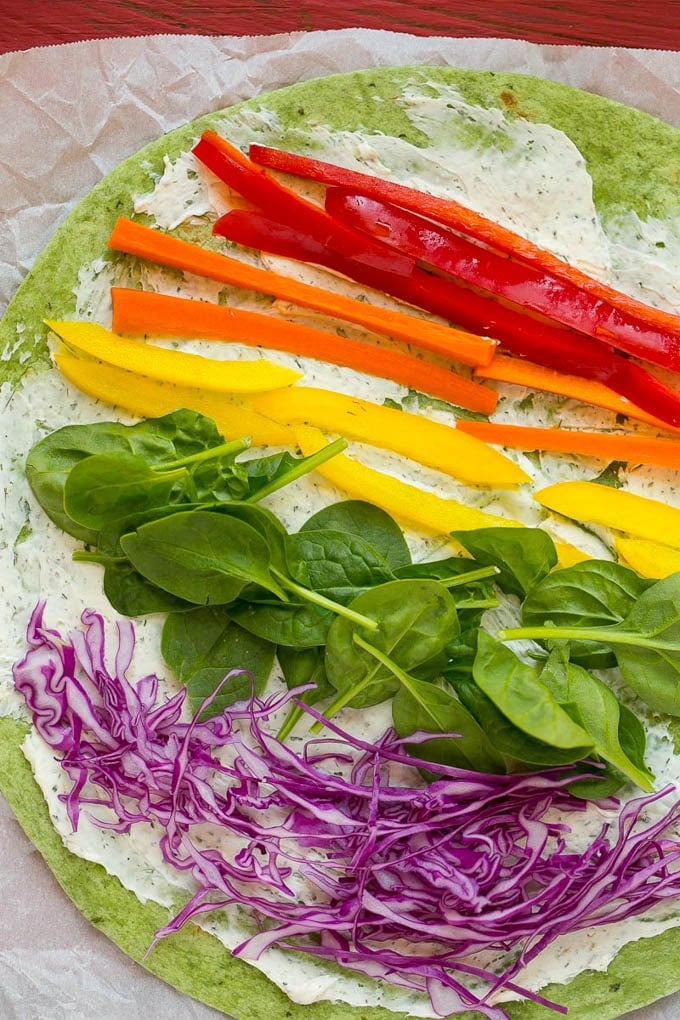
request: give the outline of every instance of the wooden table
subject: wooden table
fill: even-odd
[[[273,33],[361,27],[405,32],[418,35],[472,36],[518,38],[540,43],[600,45],[680,50],[680,0],[653,0],[643,5],[632,0],[552,0],[455,0],[353,0],[339,5],[327,0],[205,0],[97,0],[96,4],[82,0],[35,0],[31,3],[0,5],[0,52],[115,35],[142,35],[160,33],[190,33],[214,35],[265,35]]]

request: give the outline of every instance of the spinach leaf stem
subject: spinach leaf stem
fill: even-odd
[[[377,629],[378,625],[377,621],[330,599],[320,593],[304,587],[282,573],[273,566],[269,569],[283,587],[302,598],[347,619],[360,626],[373,630]]]
[[[251,443],[250,437],[244,437],[224,443],[175,460],[153,466],[152,471],[162,472],[195,464],[218,457],[226,456],[242,452],[250,447]]]
[[[651,649],[663,649],[676,652],[680,651],[680,641],[666,641],[661,638],[646,637],[642,634],[613,627],[590,628],[586,627],[564,627],[544,625],[501,629],[495,635],[499,641],[534,640],[594,641],[609,645],[621,645],[641,647]]]
[[[347,448],[349,442],[341,437],[321,449],[314,454],[302,459],[292,468],[279,478],[273,479],[270,483],[259,488],[243,501],[247,503],[255,503],[284,487],[293,481],[308,474],[320,465]]]

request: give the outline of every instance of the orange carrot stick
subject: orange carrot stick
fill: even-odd
[[[496,341],[421,318],[406,311],[386,309],[311,285],[262,268],[258,268],[121,217],[116,223],[108,242],[110,248],[154,262],[246,289],[264,293],[368,328],[376,332],[472,366],[489,364],[497,346]]]
[[[347,367],[396,382],[459,406],[490,415],[498,399],[494,391],[448,370],[401,352],[346,338],[264,314],[192,299],[122,288],[112,288],[113,331],[118,334],[169,336],[222,340],[260,346]]]
[[[609,410],[650,424],[667,431],[677,431],[666,423],[646,412],[612,390],[603,383],[568,374],[564,374],[521,358],[497,354],[489,366],[477,368],[474,373],[475,377],[489,381],[498,381],[556,394]]]
[[[557,428],[546,428],[460,420],[456,428],[489,444],[528,450],[538,450],[567,453],[675,469],[680,469],[680,445],[676,438],[661,438],[627,434]]]

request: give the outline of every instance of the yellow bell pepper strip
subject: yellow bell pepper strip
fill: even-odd
[[[250,361],[221,361],[186,352],[171,350],[132,339],[120,337],[96,323],[90,322],[45,320],[48,326],[66,346],[92,358],[123,369],[165,382],[184,385],[188,382],[194,387],[225,393],[246,393],[261,392],[289,385],[302,377],[302,373],[261,359]]]
[[[496,487],[512,487],[530,481],[525,472],[511,460],[472,436],[466,435],[458,429],[408,412],[383,406],[365,400],[314,387],[297,386],[282,390],[256,397],[253,404],[255,410],[285,424],[299,423],[306,424],[396,453],[474,485]]]
[[[430,533],[448,535],[453,531],[495,526],[521,526],[519,522],[467,506],[455,500],[438,496],[371,468],[343,454],[339,454],[316,469],[319,474],[341,491],[379,506],[390,514]],[[293,425],[292,430],[303,455],[312,455],[327,443],[322,431],[307,425]]]
[[[290,429],[253,411],[247,403],[212,391],[167,383],[87,358],[81,358],[65,352],[58,352],[53,356],[57,366],[66,379],[84,393],[107,404],[121,408],[136,417],[155,417],[183,407],[199,412],[214,420],[219,431],[227,438],[248,435],[253,446],[293,446],[295,439]]]
[[[119,217],[109,238],[108,247],[146,260],[249,290],[259,292],[354,323],[418,348],[443,355],[470,366],[488,364],[495,352],[497,344],[494,340],[473,334],[396,309],[388,309],[302,282],[272,271],[254,266],[127,219]]]
[[[125,335],[200,338],[242,343],[280,351],[350,368],[371,375],[391,380],[401,385],[439,398],[455,405],[468,407],[472,404],[484,413],[490,413],[496,405],[497,396],[491,388],[481,386],[452,370],[400,350],[338,335],[266,314],[206,301],[127,288],[112,287],[113,332]]]
[[[645,411],[598,380],[567,374],[532,362],[526,359],[502,354],[497,354],[489,365],[476,368],[473,373],[475,377],[489,381],[497,381],[559,395],[611,411],[618,415],[625,415],[639,421],[643,421],[667,431],[677,431],[657,417]]]
[[[680,466],[680,444],[677,439],[666,437],[662,438],[649,436],[599,431],[545,427],[524,426],[492,422],[461,421],[457,425],[458,430],[491,444],[524,450],[536,450],[586,456],[607,460],[616,460],[638,465],[650,465],[678,470]]]
[[[674,549],[657,542],[635,538],[616,537],[614,545],[620,559],[639,574],[649,578],[660,579],[674,573],[680,572],[680,549]]]
[[[570,566],[592,558],[592,556],[584,551],[568,543],[554,540],[554,543],[558,559],[558,566],[561,568]]]
[[[658,542],[659,536],[663,537],[663,543],[680,550],[680,509],[654,499],[594,482],[584,481],[568,481],[554,484],[540,490],[534,494],[534,499],[547,509],[574,520],[601,525],[626,535]]]

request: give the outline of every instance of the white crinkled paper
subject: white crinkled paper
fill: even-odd
[[[204,113],[304,79],[368,67],[433,63],[534,74],[603,94],[656,115],[680,127],[680,61],[674,52],[565,46],[541,46],[516,40],[425,38],[398,33],[349,29],[337,31],[256,37],[161,36],[99,40],[0,55],[0,190],[3,245],[0,251],[0,312],[67,213],[108,170],[160,134]],[[138,967],[84,920],[64,895],[0,799],[0,1018],[11,1020],[140,1020],[179,1016],[184,1020],[206,1020],[219,1014],[180,995]],[[636,1013],[637,1020],[672,1020],[680,1014],[680,996]],[[0,670],[9,671],[17,649],[0,648]]]

